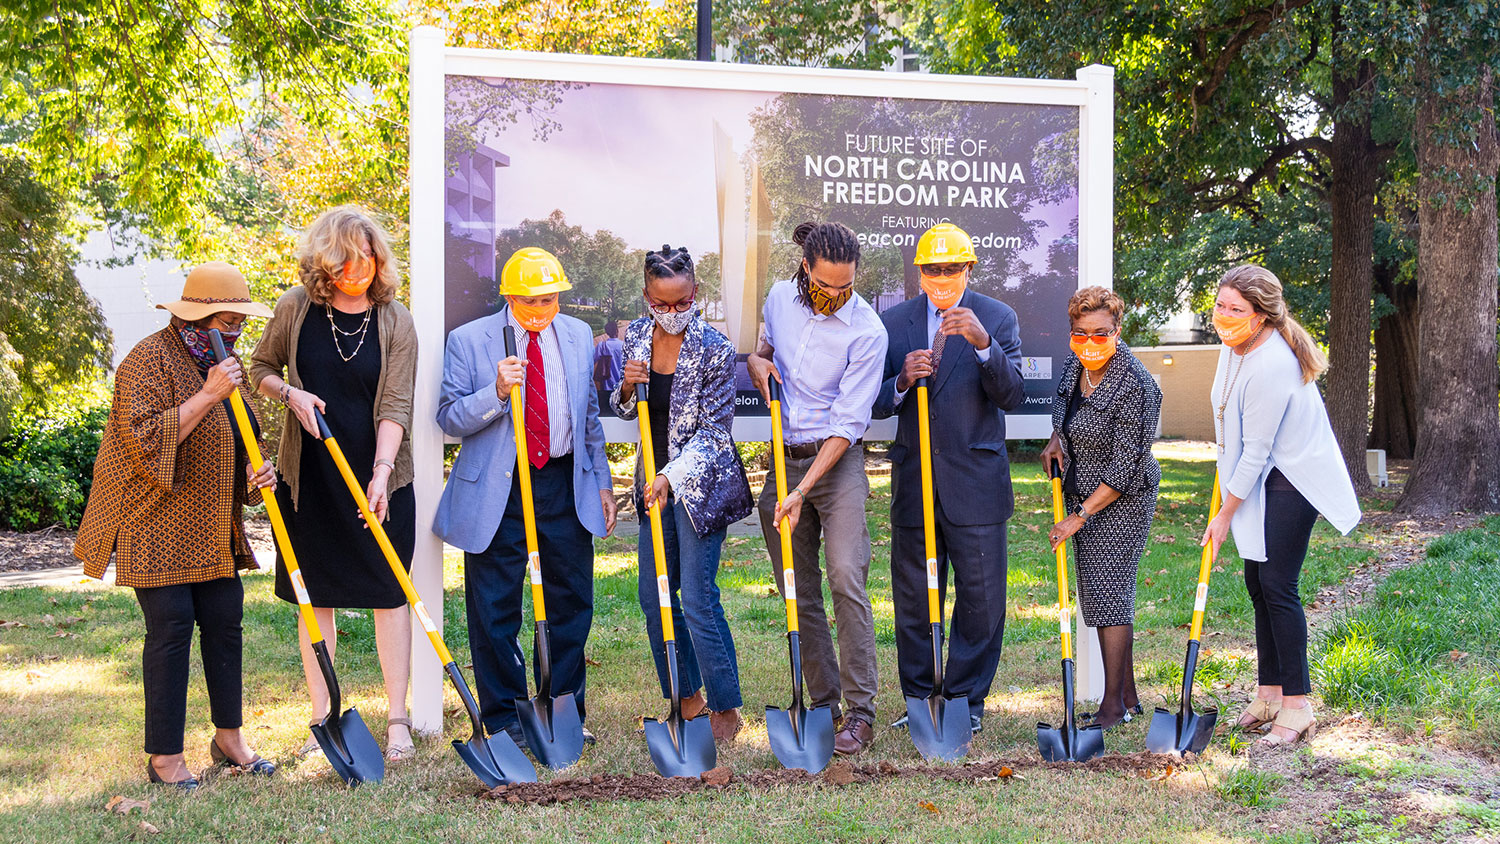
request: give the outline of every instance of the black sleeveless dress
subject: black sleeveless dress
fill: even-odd
[[[405,597],[371,532],[365,527],[357,505],[323,443],[302,429],[298,506],[294,512],[288,485],[278,484],[277,495],[312,604],[321,607],[356,608],[396,608],[405,604]],[[325,400],[325,417],[362,490],[366,488],[372,476],[376,438],[373,409],[382,366],[377,312],[372,312],[362,346],[358,333],[365,316],[332,310],[334,322],[341,330],[357,332],[352,336],[339,334],[337,349],[325,307],[312,303],[304,319],[298,338],[297,365],[303,388]],[[415,500],[411,483],[390,493],[389,512],[383,526],[404,566],[409,572],[415,537]],[[296,598],[279,552],[274,593],[280,598],[295,604]],[[355,353],[347,363],[342,357]]]

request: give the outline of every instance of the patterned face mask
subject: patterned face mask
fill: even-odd
[[[208,329],[194,326],[189,323],[178,327],[178,331],[186,347],[199,369],[205,372],[217,362],[213,351]],[[234,343],[242,333],[242,329],[234,331],[220,331],[227,354],[232,354]]]
[[[831,315],[838,311],[853,295],[852,287],[844,290],[835,295],[831,295],[815,282],[809,282],[808,289],[808,295],[809,301],[815,311],[824,315]]]
[[[663,313],[652,310],[652,315],[657,325],[667,334],[676,335],[683,333],[697,313],[697,306],[695,305],[684,312],[671,311]]]

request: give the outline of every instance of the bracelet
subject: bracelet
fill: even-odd
[[[798,495],[802,498],[805,503],[807,497],[800,487],[795,487],[787,494],[787,498],[790,498],[790,495],[794,493]]]
[[[395,465],[393,461],[386,459],[376,459],[371,469],[384,465],[388,467],[394,472]]]
[[[288,383],[283,382],[279,391],[279,400],[284,406],[288,403],[291,387]]]

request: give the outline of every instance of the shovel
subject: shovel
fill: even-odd
[[[535,769],[505,732],[487,738],[474,698],[455,661],[413,586],[380,522],[371,510],[367,499],[321,412],[314,409],[321,437],[404,593],[463,703],[471,721],[473,732],[467,743],[455,739],[452,744],[460,756],[481,781],[492,788],[511,783],[536,781]]]
[[[1104,753],[1103,729],[1097,724],[1081,729],[1076,726],[1074,702],[1074,662],[1072,656],[1072,638],[1066,541],[1058,546],[1055,552],[1059,594],[1059,612],[1065,716],[1064,723],[1056,729],[1047,723],[1039,722],[1037,726],[1037,740],[1040,753],[1044,760],[1051,762],[1065,761],[1084,762]],[[1062,490],[1061,466],[1054,462],[1049,465],[1053,501],[1054,521],[1060,521],[1065,517]]]
[[[1146,747],[1149,752],[1182,756],[1186,753],[1201,753],[1211,741],[1218,716],[1217,708],[1209,709],[1200,714],[1192,709],[1191,698],[1198,658],[1211,569],[1215,556],[1213,544],[1204,544],[1201,554],[1200,568],[1190,632],[1184,664],[1180,708],[1176,714],[1158,706],[1154,711],[1146,739]],[[1217,472],[1211,497],[1209,516],[1210,521],[1217,515],[1221,501]]]
[[[647,717],[643,722],[650,756],[658,772],[665,777],[696,777],[716,766],[716,749],[708,717],[701,716],[685,720],[681,713],[681,696],[669,580],[665,563],[661,517],[661,503],[658,499],[648,507],[659,606],[670,693],[670,711],[665,721]],[[645,482],[648,486],[657,474],[645,384],[638,384],[636,388],[641,451]]]
[[[834,746],[834,726],[830,708],[826,706],[807,709],[803,702],[803,676],[800,649],[797,602],[794,577],[791,528],[784,520],[779,528],[782,568],[781,574],[787,620],[789,658],[791,670],[792,700],[785,710],[771,706],[766,709],[768,738],[775,755],[785,768],[805,770],[813,775],[821,771],[830,763]],[[781,405],[781,384],[772,376],[768,381],[773,437],[773,453],[778,506],[787,496]]]
[[[549,625],[547,620],[542,581],[524,421],[524,403],[520,384],[510,389],[510,401],[517,456],[516,470],[523,507],[523,519],[528,559],[528,569],[534,609],[534,655],[537,678],[537,696],[530,699],[520,698],[515,703],[519,722],[528,745],[536,759],[555,771],[565,768],[581,759],[584,742],[582,721],[574,694],[570,693],[554,698],[552,692]],[[503,333],[507,358],[516,356],[516,345],[513,331],[506,329]]]
[[[972,736],[969,705],[966,695],[944,699],[943,624],[936,555],[935,525],[927,379],[922,377],[917,383],[916,401],[919,424],[920,465],[928,604],[934,667],[932,693],[925,699],[909,695],[905,697],[908,720],[908,732],[919,753],[927,760],[957,761],[967,754]]]
[[[384,774],[384,757],[375,739],[355,708],[351,707],[340,715],[341,693],[328,650],[317,621],[274,493],[262,488],[262,496],[287,573],[297,598],[298,606],[329,694],[330,712],[310,728],[333,769],[350,786],[365,782],[381,782]],[[240,436],[252,465],[259,467],[264,462],[242,395],[236,390],[230,395],[230,403]],[[228,357],[218,329],[210,329],[210,338],[216,359],[222,361]]]

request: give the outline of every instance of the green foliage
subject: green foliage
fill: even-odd
[[[70,529],[77,528],[92,484],[94,463],[109,409],[107,394],[100,389],[76,393],[60,404],[57,412],[46,416],[20,414],[12,420],[10,433],[0,440],[0,528],[15,530],[33,530],[55,525]]]
[[[1271,796],[1285,783],[1285,778],[1271,771],[1259,770],[1247,767],[1238,769],[1221,781],[1216,788],[1217,793],[1224,799],[1251,808],[1269,808],[1285,801]]]
[[[736,61],[757,64],[879,69],[891,64],[903,42],[898,28],[892,25],[895,4],[862,0],[846,3],[829,3],[818,0],[718,0],[713,4],[715,42],[732,46]]]

